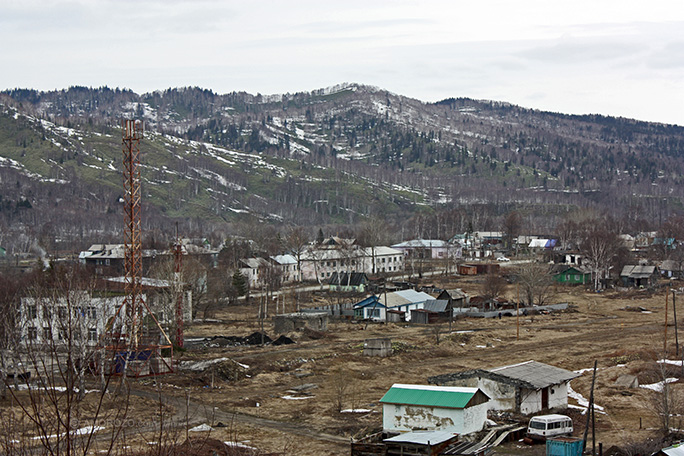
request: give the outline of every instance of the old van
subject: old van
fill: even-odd
[[[542,415],[531,418],[527,430],[527,436],[532,439],[541,440],[545,440],[549,437],[568,435],[572,434],[573,430],[572,420],[568,416],[557,414],[550,414],[548,415]]]

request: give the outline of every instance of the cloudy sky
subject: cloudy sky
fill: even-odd
[[[684,125],[684,4],[680,1],[591,0],[362,0],[292,0],[286,1],[228,0],[0,0],[0,89],[23,87],[48,90],[76,85],[126,87],[139,93],[179,86],[199,86],[220,93],[239,91],[265,94],[306,91],[346,82],[368,84],[429,102],[451,97],[466,97],[510,102],[526,107],[576,114],[595,113]]]

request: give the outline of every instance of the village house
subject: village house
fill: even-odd
[[[330,291],[351,292],[357,292],[364,293],[368,285],[369,281],[367,275],[364,273],[348,273],[344,272],[340,273],[335,272],[330,279],[329,282]]]
[[[298,268],[297,259],[293,255],[285,254],[281,255],[271,256],[270,259],[275,266],[282,279],[283,283],[289,283],[301,280]]]
[[[455,250],[454,245],[450,244],[446,241],[440,240],[431,240],[418,239],[407,241],[390,246],[394,249],[400,250],[404,255],[412,258],[435,259],[444,259],[453,257]]]
[[[563,409],[568,407],[568,386],[570,381],[580,375],[570,371],[535,361],[528,361],[522,363],[485,370],[477,369],[456,373],[439,375],[428,378],[428,383],[436,385],[467,387],[477,387],[492,400],[488,404],[489,409],[498,410],[508,410],[524,414],[531,414],[550,409]]]
[[[684,268],[684,261],[683,261],[669,259],[662,262],[659,268],[661,275],[668,278],[679,278],[683,276]]]
[[[427,385],[394,384],[380,400],[383,407],[383,431],[388,433],[407,432],[418,430],[436,431],[434,430],[446,431],[463,435],[483,430],[487,418],[487,414],[489,397],[478,388],[460,387],[450,387]]]
[[[377,321],[387,321],[387,307],[379,301],[378,296],[373,295],[361,301],[354,305],[354,317],[358,319]]]
[[[558,283],[575,285],[580,284],[592,284],[592,276],[590,271],[581,266],[574,266],[563,264],[557,264],[551,270],[551,274],[553,275],[554,281]]]
[[[268,271],[271,267],[271,263],[262,258],[247,258],[240,260],[240,266],[239,271],[245,278],[250,288],[257,288],[263,286],[268,275]]]
[[[391,292],[393,293],[384,293],[380,295],[379,302],[384,305],[389,310],[396,311],[402,313],[405,321],[411,321],[411,311],[424,308],[426,302],[434,299],[432,296],[424,292],[420,292],[410,289]]]
[[[657,267],[652,265],[625,265],[620,274],[620,278],[624,286],[629,287],[649,287],[655,285],[657,282],[659,273]]]

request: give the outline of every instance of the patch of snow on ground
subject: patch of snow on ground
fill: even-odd
[[[369,413],[373,411],[369,409],[346,409],[344,410],[343,410],[339,413]]]
[[[230,447],[240,448],[245,449],[253,450],[257,450],[256,448],[249,446],[239,442],[229,441],[225,441],[224,444]]]
[[[185,361],[181,362],[180,367],[183,369],[195,371],[201,371],[205,370],[212,365],[218,363],[225,361],[230,360],[230,358],[225,357],[221,358],[218,358],[210,360],[202,361]]]
[[[211,431],[215,430],[212,427],[205,423],[194,427],[188,430],[188,432],[204,432]]]
[[[682,361],[680,360],[672,360],[662,359],[657,361],[657,362],[662,364],[666,364],[678,366],[682,366]]]
[[[678,378],[668,378],[664,380],[665,381],[654,383],[655,384],[639,385],[640,389],[641,388],[649,389],[658,392],[662,392],[665,383],[673,383],[678,381]]]
[[[283,396],[280,398],[287,400],[302,400],[311,399],[315,397],[313,396],[297,396],[285,395],[287,396]]]
[[[577,401],[578,405],[579,406],[569,405],[569,408],[576,408],[582,410],[582,414],[585,414],[587,410],[589,405],[589,401],[580,394],[573,390],[571,386],[568,383],[568,397],[573,399]],[[602,414],[606,414],[603,407],[599,405],[595,404],[594,405],[595,410]]]

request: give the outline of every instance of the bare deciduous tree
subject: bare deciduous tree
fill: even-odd
[[[523,263],[517,269],[517,279],[527,300],[528,305],[545,305],[554,294],[553,279],[549,273],[549,269],[547,265],[542,263],[533,263]]]

